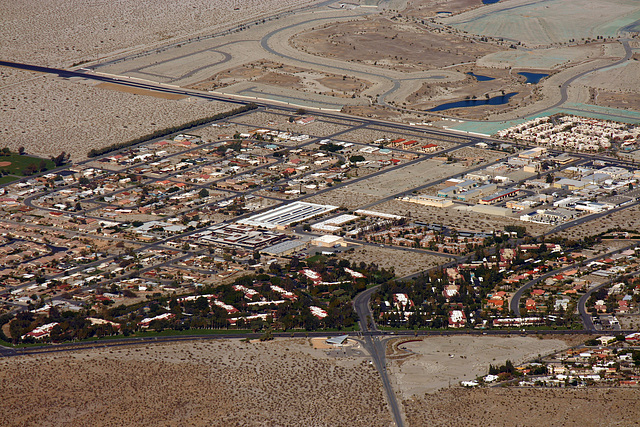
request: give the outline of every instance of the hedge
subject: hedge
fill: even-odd
[[[90,150],[87,157],[95,157],[126,148],[151,140],[169,135],[177,132],[181,132],[210,122],[220,120],[239,114],[256,109],[257,105],[253,103],[248,103],[250,104],[208,117],[191,121],[183,124],[158,130],[150,134],[145,135],[125,142],[113,144],[106,147]]]

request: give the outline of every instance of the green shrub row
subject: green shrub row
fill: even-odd
[[[125,142],[113,144],[106,147],[90,150],[87,157],[97,157],[115,151],[126,148],[151,140],[187,130],[191,128],[205,124],[209,122],[220,120],[258,108],[255,103],[248,103],[250,104],[208,117],[191,121],[183,124],[158,130],[151,133]]]

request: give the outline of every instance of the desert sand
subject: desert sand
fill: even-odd
[[[326,426],[388,426],[392,422],[382,393],[377,372],[362,357],[336,358],[327,356],[323,350],[314,350],[309,339],[279,339],[271,342],[244,343],[238,340],[192,342],[79,351],[34,357],[19,357],[0,360],[0,387],[3,391],[3,404],[0,413],[2,424],[7,426],[40,425],[90,426],[109,425],[165,426],[173,425],[212,426],[298,426],[303,425]]]
[[[402,277],[417,273],[448,262],[451,258],[423,253],[406,251],[401,248],[380,247],[380,246],[368,244],[356,247],[353,252],[344,253],[343,258],[357,263],[364,262],[367,264],[374,263],[380,268],[393,269],[397,277]]]
[[[0,90],[0,140],[13,151],[22,146],[26,147],[28,153],[46,157],[60,154],[61,150],[71,154],[73,161],[82,160],[92,148],[101,147],[133,139],[167,127],[177,125],[234,108],[232,105],[220,102],[205,102],[188,98],[174,100],[158,97],[149,92],[149,96],[115,90],[108,87],[97,88],[90,83],[79,80],[72,81],[49,75],[41,75],[37,78],[30,78],[22,83],[15,83]]]
[[[170,2],[141,1],[97,2],[70,0],[27,0],[19,2],[3,2],[3,18],[0,22],[0,43],[3,47],[3,59],[56,67],[67,67],[83,61],[92,61],[129,51],[152,47],[158,43],[203,33],[212,33],[218,30],[295,7],[314,3],[318,0],[182,0]]]
[[[548,425],[558,425],[572,427],[637,426],[640,418],[640,407],[637,403],[640,396],[640,389],[539,389],[485,388],[483,389],[453,389],[408,400],[404,402],[407,424],[413,426],[458,426],[462,425],[506,427],[517,426],[529,427]]]
[[[468,381],[488,373],[489,364],[502,365],[509,359],[516,365],[543,355],[557,351],[567,347],[567,343],[560,339],[539,339],[534,337],[514,336],[450,336],[448,337],[431,337],[399,345],[413,354],[409,357],[392,360],[389,369],[397,392],[405,399],[409,399],[413,396],[421,396],[425,393],[432,393],[450,386],[458,386],[460,381]]]

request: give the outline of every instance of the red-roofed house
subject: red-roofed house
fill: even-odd
[[[420,150],[421,151],[425,153],[429,153],[434,152],[438,149],[438,145],[437,144],[429,143],[430,144],[423,145]]]
[[[463,310],[451,310],[449,313],[449,327],[454,328],[461,328],[465,326],[466,324],[466,316]]]
[[[55,326],[60,323],[54,322],[52,323],[46,324],[38,327],[29,332],[21,337],[23,340],[27,337],[31,337],[37,339],[41,339],[49,336],[52,330]]]
[[[492,298],[487,301],[487,305],[490,309],[491,308],[499,310],[502,310],[504,305],[505,300],[498,298]]]

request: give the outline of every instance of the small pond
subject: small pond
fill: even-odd
[[[487,76],[479,75],[472,72],[467,72],[466,74],[471,76],[475,78],[478,81],[487,81],[494,80],[495,78]]]
[[[536,84],[541,80],[546,77],[550,74],[538,73],[524,72],[520,72],[516,74],[526,77],[526,83]]]
[[[471,99],[460,101],[451,102],[440,105],[426,111],[434,112],[458,108],[472,107],[484,105],[502,105],[508,103],[511,97],[517,95],[517,92],[513,92],[506,94],[487,99]]]

